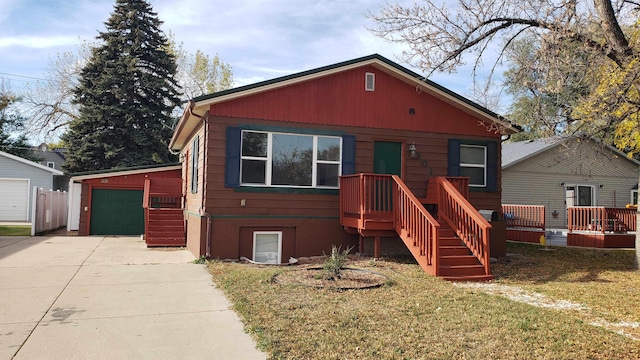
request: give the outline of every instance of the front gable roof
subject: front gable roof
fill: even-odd
[[[547,138],[507,143],[502,143],[502,169],[505,169],[534,157],[546,151],[563,145],[564,141],[561,137],[553,137],[551,138]],[[600,145],[604,146],[616,154],[632,162],[636,165],[640,166],[640,162],[632,158],[628,158],[626,154],[615,148],[609,145],[600,143]],[[587,140],[591,142],[596,140]]]
[[[0,156],[31,166],[38,169],[47,171],[52,173],[52,175],[65,175],[62,171],[51,168],[34,162],[14,155],[1,151],[0,152]]]
[[[294,74],[198,97],[190,101],[179,122],[169,145],[171,149],[178,150],[184,147],[188,137],[199,124],[201,115],[205,113],[212,104],[220,103],[319,78],[365,66],[372,66],[412,86],[462,110],[488,123],[495,124],[505,133],[513,133],[519,131],[517,127],[495,113],[431,81],[412,71],[377,54],[367,56]]]

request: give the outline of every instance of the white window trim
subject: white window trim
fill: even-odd
[[[190,192],[193,194],[198,193],[199,183],[198,179],[199,175],[198,173],[199,161],[199,135],[195,135],[197,136],[192,140],[191,155],[191,169],[190,173],[191,177],[190,186]]]
[[[47,167],[51,168],[55,168],[55,162],[47,161]]]
[[[478,187],[482,188],[487,186],[487,147],[482,145],[474,145],[460,144],[460,148],[464,147],[473,148],[479,148],[483,149],[484,155],[484,164],[479,164],[463,163],[462,160],[459,164],[460,168],[464,167],[471,168],[483,168],[483,185],[469,183],[469,187]]]
[[[636,195],[636,200],[639,200],[638,199],[638,190],[634,189],[633,188],[630,192],[630,202],[628,202],[632,205],[637,205],[637,201],[634,204],[634,192]]]
[[[565,187],[565,200],[566,198],[566,193],[568,189],[569,188],[573,187],[574,189],[574,203],[573,207],[592,207],[597,206],[596,201],[596,186],[594,185],[573,183],[575,184],[566,184]],[[591,204],[593,204],[589,206],[583,205],[578,205],[579,199],[579,187],[590,187],[591,189]]]
[[[282,236],[283,232],[281,231],[255,231],[254,230],[253,235],[252,260],[253,258],[254,262],[256,258],[256,244],[258,235],[277,235],[278,237],[278,251],[276,263],[279,264],[282,262]]]
[[[365,91],[369,91],[371,92],[375,91],[375,73],[367,72],[365,74]],[[371,76],[371,87],[368,87],[368,81]]]
[[[265,161],[265,184],[253,183],[246,183],[242,182],[242,166],[240,166],[240,182],[241,186],[263,187],[301,188],[309,189],[313,188],[326,189],[338,189],[340,186],[325,186],[317,184],[317,172],[318,164],[331,164],[338,165],[338,175],[342,174],[343,141],[342,137],[326,135],[304,134],[296,133],[274,132],[255,130],[242,130],[242,135],[246,132],[259,133],[267,134],[267,157],[262,157],[248,156],[242,155],[243,144],[241,141],[240,152],[241,160],[252,160]],[[312,186],[287,185],[272,185],[272,155],[273,135],[277,134],[301,136],[307,136],[312,137],[313,145]],[[338,157],[339,161],[318,160],[317,156],[318,144],[318,137],[329,138],[334,138],[339,140],[340,144],[340,152]],[[242,140],[245,137],[241,136]]]

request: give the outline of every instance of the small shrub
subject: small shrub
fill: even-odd
[[[194,264],[206,264],[207,262],[207,261],[206,257],[203,255],[198,258],[194,260],[193,261]]]
[[[332,245],[331,253],[326,258],[323,264],[324,277],[328,280],[332,280],[339,279],[341,270],[343,269],[346,262],[348,253],[354,248],[350,247],[341,252],[341,246],[336,247],[335,245]]]

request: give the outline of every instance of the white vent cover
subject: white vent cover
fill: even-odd
[[[367,72],[366,74],[365,72],[365,90],[368,91],[374,91],[375,87],[375,75],[376,74]]]

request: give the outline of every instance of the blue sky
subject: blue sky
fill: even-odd
[[[166,33],[171,31],[186,50],[193,53],[198,49],[210,55],[217,54],[233,67],[236,86],[248,84],[376,53],[411,68],[408,64],[402,64],[398,58],[404,47],[387,42],[372,35],[365,27],[374,25],[364,16],[368,10],[375,11],[384,4],[384,0],[197,0],[149,0],[152,6],[164,24],[162,29]],[[103,31],[105,22],[112,11],[116,0],[0,0],[0,78],[9,79],[10,88],[15,90],[33,83],[33,78],[45,78],[48,65],[59,54],[73,49],[84,40],[92,41],[99,31]],[[462,68],[455,74],[433,74],[430,79],[467,97],[472,97],[469,67]],[[411,0],[396,0],[400,3],[411,3]]]

